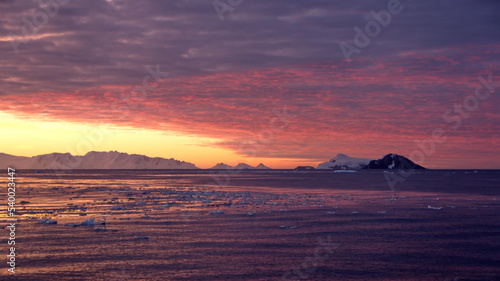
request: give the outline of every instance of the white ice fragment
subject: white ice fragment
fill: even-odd
[[[87,220],[81,222],[80,225],[104,225],[106,223],[106,219],[104,218],[103,217],[103,221],[97,222],[95,222],[95,218],[91,218]]]
[[[56,220],[52,220],[45,218],[41,219],[43,220],[38,221],[38,224],[57,224],[57,221]]]
[[[433,207],[429,205],[428,204],[428,209],[438,210],[442,210],[444,208],[440,207]]]
[[[116,232],[119,230],[113,229],[109,229],[97,227],[95,227],[94,231],[99,232]]]
[[[137,240],[147,240],[150,238],[147,236],[134,236],[134,239]]]

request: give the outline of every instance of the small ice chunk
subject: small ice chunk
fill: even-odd
[[[440,207],[435,207],[428,205],[428,209],[438,210],[442,210],[444,208]]]
[[[38,224],[57,224],[57,221],[55,220],[51,220],[46,218],[42,218],[44,219],[38,221]]]
[[[99,222],[95,222],[95,218],[91,218],[87,220],[81,222],[80,225],[104,225],[106,221],[105,217],[103,220],[104,221]]]
[[[94,231],[99,232],[116,232],[119,230],[113,229],[109,229],[97,227],[94,230]]]
[[[134,236],[134,239],[137,240],[149,240],[149,237],[147,236]]]

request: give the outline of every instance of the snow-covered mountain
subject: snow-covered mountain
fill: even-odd
[[[333,158],[328,162],[320,163],[317,167],[317,169],[329,169],[340,170],[357,169],[361,169],[368,165],[370,161],[370,159],[357,158],[350,157],[344,154],[339,154]]]
[[[8,154],[0,153],[0,168],[5,169],[9,167],[17,169],[56,169],[60,170],[65,169],[198,169],[194,164],[187,162],[176,160],[172,158],[168,159],[162,158],[151,158],[143,155],[122,153],[114,151],[108,152],[96,152],[92,151],[83,156],[74,156],[68,153],[54,153],[30,157],[13,156]]]
[[[232,166],[222,163],[218,163],[218,164],[211,168],[209,169],[240,169],[238,170],[247,169],[272,169],[268,167],[261,163],[255,167],[252,166],[245,163],[240,163],[234,166]]]
[[[219,163],[217,164],[211,168],[209,169],[233,169],[233,167],[229,165],[223,163]]]
[[[272,168],[268,167],[262,163],[261,163],[254,168],[256,169],[270,169]]]
[[[365,169],[427,169],[413,162],[407,158],[403,156],[395,154],[388,154],[377,160],[373,160],[369,162]]]

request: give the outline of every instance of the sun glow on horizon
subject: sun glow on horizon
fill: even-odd
[[[290,168],[282,159],[270,158],[256,158],[244,157],[229,149],[217,147],[216,143],[222,140],[197,136],[183,135],[177,132],[170,132],[149,130],[126,127],[119,127],[103,124],[96,124],[43,120],[18,116],[4,112],[0,112],[0,132],[5,137],[0,140],[1,152],[13,155],[28,157],[56,152],[63,153],[70,153],[74,155],[84,155],[90,151],[116,151],[131,154],[139,154],[151,157],[173,158],[182,161],[190,162],[201,168],[209,168],[221,162],[231,165],[244,162],[255,166],[262,163],[273,168]]]

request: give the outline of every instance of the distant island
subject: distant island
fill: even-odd
[[[29,157],[15,156],[3,153],[0,153],[0,168],[5,169],[9,167],[17,169],[53,169],[57,170],[74,169],[199,169],[194,164],[187,162],[177,160],[172,158],[168,159],[156,157],[152,158],[143,155],[122,153],[117,151],[103,152],[97,152],[93,151],[81,156],[74,156],[69,153],[54,153]]]
[[[252,166],[245,163],[240,163],[234,166],[232,166],[222,163],[218,163],[218,164],[214,166],[211,168],[209,169],[239,169],[237,170],[246,169],[272,169],[268,167],[261,163],[255,167]]]
[[[144,155],[134,154],[129,154],[115,151],[103,152],[92,151],[82,156],[74,156],[69,153],[52,153],[30,157],[18,156],[2,153],[0,153],[0,168],[5,169],[9,167],[17,169],[53,169],[57,170],[74,169],[199,169],[195,164],[170,158],[150,157]],[[384,169],[426,169],[403,156],[395,154],[388,154],[377,160],[350,157],[344,154],[339,154],[326,162],[318,164],[316,168],[309,166],[300,166],[294,169],[298,171],[321,169],[336,170]],[[271,168],[261,163],[256,166],[252,166],[245,163],[240,163],[234,166],[223,163],[219,163],[208,169],[229,170],[266,170]]]
[[[317,166],[317,169],[349,170],[370,169],[427,169],[415,163],[409,159],[403,156],[390,153],[377,160],[373,160],[361,158],[356,158],[350,157],[344,154],[339,154],[327,162],[322,163]],[[303,168],[301,167],[297,167],[296,169]]]

